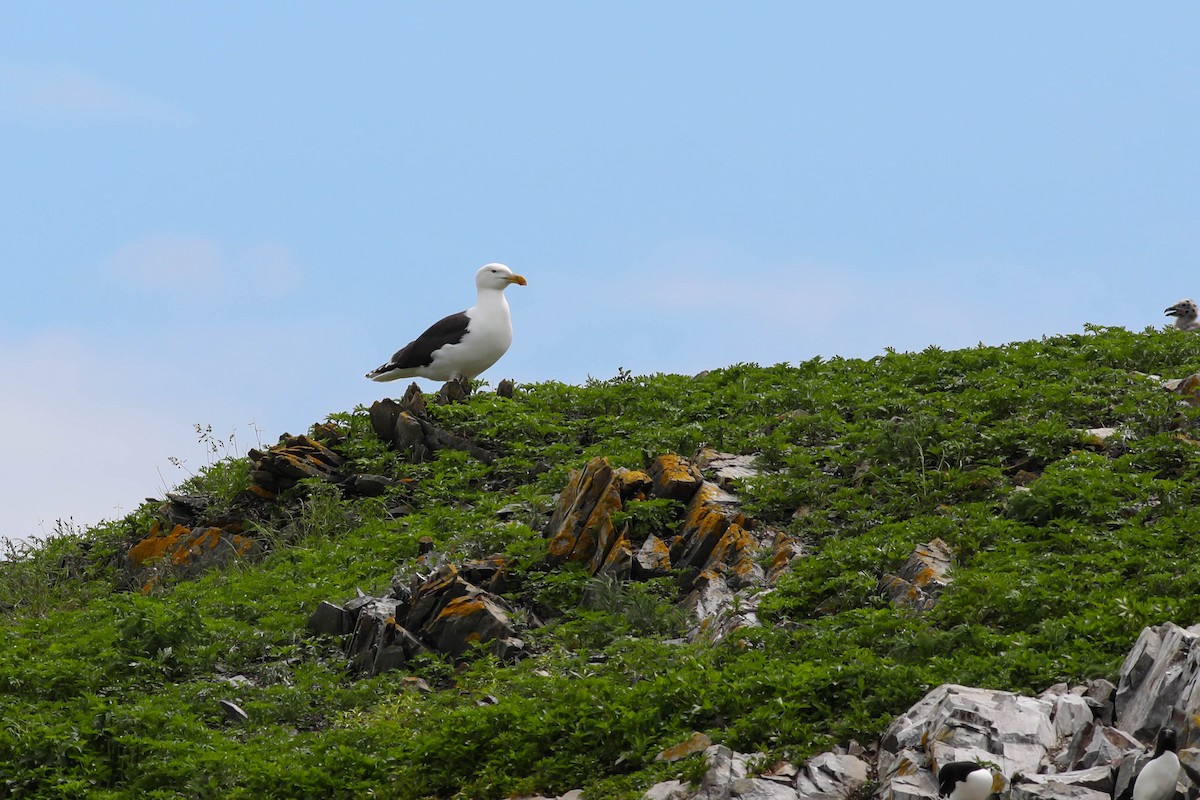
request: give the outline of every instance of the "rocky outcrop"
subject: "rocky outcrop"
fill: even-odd
[[[696,788],[679,781],[664,781],[647,790],[646,800],[713,800],[717,798],[761,798],[765,800],[841,800],[871,787],[877,800],[934,800],[938,797],[937,766],[956,760],[977,760],[993,769],[993,790],[1006,800],[1106,800],[1120,794],[1148,757],[1151,741],[1163,725],[1173,725],[1180,734],[1182,773],[1175,798],[1195,798],[1200,792],[1200,750],[1193,747],[1200,714],[1195,664],[1200,626],[1185,629],[1170,623],[1144,630],[1123,664],[1118,687],[1100,678],[1077,686],[1055,685],[1035,697],[956,685],[940,685],[893,722],[870,753],[854,743],[814,757],[798,768],[784,762],[757,773],[749,767],[752,757],[715,744],[703,751],[709,768]],[[699,733],[679,747],[693,753],[692,741],[703,743]]]
[[[878,590],[889,597],[893,604],[920,612],[929,611],[935,604],[937,598],[950,582],[948,574],[952,565],[953,555],[948,545],[938,537],[930,542],[918,547],[896,574],[885,573],[878,584]]]
[[[257,554],[261,547],[253,538],[214,526],[188,526],[176,523],[168,532],[156,521],[147,534],[127,551],[127,561],[136,582],[144,592],[149,592],[158,586],[163,575],[168,571],[178,577],[191,577],[211,568],[221,566],[237,559]]]
[[[369,414],[373,430],[378,437],[405,455],[413,462],[429,461],[437,450],[444,449],[460,450],[487,464],[492,464],[496,458],[496,454],[466,439],[447,432],[434,424],[429,417],[425,402],[417,384],[412,383],[402,400],[385,399],[373,403],[369,410]],[[456,393],[455,397],[439,396],[439,403],[446,404],[460,400]]]
[[[803,550],[795,537],[762,526],[746,516],[737,497],[719,484],[705,478],[703,471],[689,460],[671,453],[654,458],[644,471],[613,467],[605,458],[595,458],[581,469],[572,472],[544,532],[548,540],[548,561],[553,565],[571,562],[585,564],[591,574],[636,580],[661,576],[678,569],[682,577],[681,590],[686,594],[680,602],[697,621],[688,638],[706,636],[716,641],[742,627],[759,624],[755,612],[760,596]],[[636,538],[632,524],[615,522],[630,502],[649,499],[672,500],[683,505],[683,513],[670,526]],[[737,468],[736,480],[749,476],[751,460],[708,449],[702,463],[718,472]]]
[[[372,674],[402,668],[417,654],[431,651],[458,658],[475,645],[488,645],[498,656],[508,659],[519,657],[525,644],[517,637],[509,606],[500,596],[476,584],[473,580],[498,589],[503,586],[507,563],[504,557],[496,555],[479,561],[469,561],[460,566],[442,564],[422,573],[416,571],[408,582],[394,582],[392,591],[384,597],[361,595],[342,604],[323,601],[308,618],[308,629],[315,634],[347,637],[345,647],[351,663],[356,669]],[[424,557],[424,564],[432,564],[437,559]]]

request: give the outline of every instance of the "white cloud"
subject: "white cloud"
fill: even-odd
[[[43,67],[21,66],[0,70],[0,105],[12,114],[39,121],[116,122],[167,125],[183,124],[186,118],[182,111],[170,104],[129,88],[117,85],[75,68],[65,66]]]

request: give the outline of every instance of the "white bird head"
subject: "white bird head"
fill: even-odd
[[[479,290],[487,289],[502,290],[511,284],[526,285],[527,281],[523,276],[516,274],[506,265],[498,263],[491,263],[485,265],[478,270],[476,276],[476,285]]]

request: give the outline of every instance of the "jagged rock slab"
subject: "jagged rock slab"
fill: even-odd
[[[1200,648],[1195,647],[1200,638],[1200,625],[1184,629],[1170,622],[1144,629],[1123,663],[1115,699],[1116,726],[1144,742],[1152,742],[1161,728],[1175,717],[1200,713]],[[1181,747],[1196,744],[1195,725],[1179,729]]]
[[[1020,772],[1036,774],[1049,752],[1059,742],[1053,724],[1054,703],[1049,699],[1027,697],[1011,693],[947,684],[934,689],[890,726],[881,740],[878,770],[884,798],[937,798],[937,787],[932,775],[937,765],[959,760],[985,760],[997,764],[1005,777]]]
[[[878,589],[889,597],[895,605],[925,612],[933,607],[937,597],[950,583],[948,574],[953,562],[953,553],[947,544],[938,537],[928,543],[918,546],[897,574],[885,574],[879,583]]]
[[[737,481],[758,476],[759,471],[756,465],[756,456],[752,454],[734,454],[720,452],[710,447],[703,447],[696,455],[696,466],[701,472],[723,488],[727,487]]]
[[[1054,774],[1022,774],[1015,776],[1011,784],[1009,796],[1012,800],[1111,800],[1112,782],[1111,771],[1106,767],[1097,767],[1092,769]]]
[[[870,780],[871,766],[863,759],[847,753],[826,752],[810,759],[796,777],[795,784],[796,794],[803,800],[843,800]]]

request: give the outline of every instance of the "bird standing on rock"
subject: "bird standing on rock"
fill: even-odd
[[[464,311],[444,317],[399,351],[386,363],[366,374],[371,380],[384,381],[413,377],[439,381],[469,381],[493,365],[510,348],[513,332],[509,308],[503,292],[510,284],[527,285],[526,279],[503,264],[491,263],[480,268],[476,274],[477,304]]]
[[[974,761],[954,761],[941,766],[938,771],[939,796],[951,800],[984,800],[992,794],[994,778],[990,770]]]
[[[1200,323],[1197,319],[1199,310],[1195,302],[1190,299],[1184,299],[1165,309],[1165,315],[1177,317],[1173,326],[1181,330],[1195,330],[1200,329]]]
[[[1176,731],[1172,728],[1164,727],[1157,736],[1155,753],[1152,759],[1145,764],[1122,793],[1119,800],[1171,800],[1175,793],[1181,767],[1176,751],[1177,747]]]

